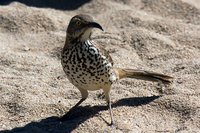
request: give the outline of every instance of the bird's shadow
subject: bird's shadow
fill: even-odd
[[[0,133],[45,133],[69,133],[75,129],[82,123],[88,119],[96,115],[100,112],[105,110],[109,110],[107,106],[95,106],[91,107],[87,106],[82,107],[81,105],[73,110],[73,113],[67,113],[61,118],[64,118],[64,121],[61,122],[59,117],[56,117],[54,116],[43,119],[38,122],[31,122],[26,125],[22,127],[18,127],[11,130],[8,130],[0,131]],[[111,105],[113,106],[111,107],[115,108],[119,106],[138,106],[147,104],[151,102],[160,97],[161,96],[152,96],[148,97],[140,97],[126,98],[119,100]]]
[[[61,10],[74,10],[78,8],[86,3],[90,2],[92,0],[0,0],[0,5],[7,5],[13,2],[19,2],[31,7],[46,8],[51,8]]]

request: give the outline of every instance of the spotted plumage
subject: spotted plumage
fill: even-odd
[[[112,67],[112,62],[108,59],[106,57],[95,45],[93,41],[87,40],[82,42],[77,40],[77,42],[72,42],[77,44],[70,44],[74,46],[75,47],[71,47],[63,51],[62,56],[62,62],[63,68],[68,78],[71,82],[74,85],[78,87],[87,88],[87,90],[97,90],[103,88],[106,84],[110,85],[118,79],[114,73],[113,74],[111,69]],[[116,77],[116,78],[112,78],[115,77]]]
[[[88,96],[88,91],[97,90],[102,89],[104,92],[107,103],[108,103],[109,111],[111,118],[111,125],[113,122],[113,116],[111,106],[110,93],[111,85],[119,79],[124,78],[133,78],[146,80],[153,81],[160,81],[164,83],[171,83],[172,77],[165,75],[157,73],[140,70],[129,69],[115,68],[113,67],[113,63],[112,59],[106,50],[100,45],[95,44],[90,38],[93,28],[97,28],[103,30],[103,28],[99,24],[95,22],[91,16],[87,15],[80,14],[73,17],[70,21],[69,25],[67,29],[67,34],[65,44],[62,52],[62,56],[61,63],[63,67],[64,72],[66,73],[67,77],[72,84],[78,88],[81,93],[82,99],[67,113],[70,114],[73,110],[73,109],[81,104]],[[61,118],[65,120],[65,117]]]

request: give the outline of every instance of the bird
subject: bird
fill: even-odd
[[[173,77],[166,75],[154,72],[149,71],[132,69],[128,68],[115,68],[113,61],[108,51],[106,51],[102,45],[98,43],[91,39],[91,35],[94,29],[99,29],[104,31],[102,27],[99,23],[94,20],[92,16],[85,14],[79,14],[74,16],[73,16],[69,22],[66,33],[66,38],[65,43],[63,49],[61,53],[61,61],[62,67],[68,79],[80,92],[82,97],[69,111],[79,106],[82,102],[86,100],[88,96],[88,91],[103,90],[104,95],[107,103],[110,116],[111,120],[110,125],[113,125],[114,123],[113,115],[111,105],[110,91],[114,83],[121,79],[128,78],[133,78],[143,80],[161,82],[165,84],[171,84],[173,81]]]

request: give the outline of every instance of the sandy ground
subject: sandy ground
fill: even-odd
[[[64,0],[51,4],[49,0],[45,0],[42,2],[38,0],[15,2],[9,0],[0,2],[0,55],[0,133],[37,133],[98,132],[107,132],[160,133],[200,133],[200,0],[92,0],[79,0],[78,4],[70,0]],[[65,115],[70,108],[80,99],[80,93],[67,79],[64,75],[60,62],[60,52],[64,44],[65,38],[65,31],[71,17],[80,13],[86,13],[91,15],[104,27],[105,32],[95,30],[93,37],[97,42],[101,42],[110,53],[117,67],[124,67],[149,70],[172,75],[175,79],[172,86],[164,88],[163,93],[160,93],[160,86],[156,83],[142,81],[131,79],[122,80],[114,84],[111,92],[113,105],[113,111],[116,124],[113,126],[108,126],[110,119],[104,99],[97,98],[102,91],[90,92],[89,97],[83,104],[75,110],[72,117],[64,122],[59,122],[59,117]]]

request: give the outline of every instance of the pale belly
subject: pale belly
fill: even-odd
[[[67,67],[65,67],[64,70],[67,76],[67,77],[72,84],[79,88],[82,88],[88,90],[95,90],[102,89],[104,86],[111,85],[113,81],[113,77],[116,76],[111,72],[110,67],[104,66],[106,67],[102,68],[98,71],[96,68],[92,70],[87,68],[79,67],[80,63],[78,66],[77,64],[72,66],[71,64],[66,64],[64,64],[69,66]]]

